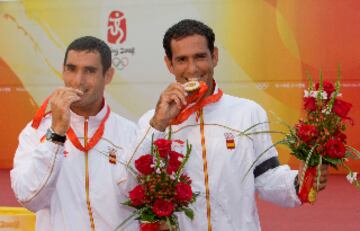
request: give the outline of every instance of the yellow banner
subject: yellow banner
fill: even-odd
[[[35,214],[29,211],[24,208],[12,207],[0,207],[0,230],[5,231],[34,231],[35,229]]]

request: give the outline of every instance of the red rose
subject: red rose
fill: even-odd
[[[155,214],[156,215],[160,217],[166,217],[170,216],[173,212],[174,210],[174,206],[171,201],[167,201],[162,199],[156,199],[156,201],[155,201],[152,209]]]
[[[305,97],[304,100],[304,109],[308,111],[315,111],[316,109],[316,102],[315,98],[311,97]]]
[[[193,182],[191,180],[190,177],[185,174],[182,174],[180,177],[180,181],[185,183],[189,185]]]
[[[172,174],[172,172],[176,172],[179,168],[181,164],[181,160],[180,162],[179,158],[184,158],[184,155],[180,153],[174,151],[170,151],[169,155],[169,159],[167,168],[167,172],[168,174]]]
[[[134,188],[134,189],[129,192],[129,197],[131,201],[132,205],[136,206],[140,206],[140,205],[144,204],[145,196],[145,192],[144,188],[140,185],[139,185]]]
[[[137,170],[141,173],[145,175],[152,174],[150,173],[154,172],[154,168],[152,167],[153,163],[153,158],[151,154],[147,154],[140,157],[136,160],[135,161],[135,166]]]
[[[158,150],[158,151],[161,158],[166,158],[171,150],[171,145],[172,141],[171,140],[163,139],[159,139],[154,142],[155,147],[156,145]]]
[[[157,231],[160,225],[160,223],[158,222],[155,222],[151,223],[141,223],[140,226],[140,231]]]
[[[329,157],[334,158],[343,158],[345,154],[346,149],[344,145],[340,140],[336,139],[331,139],[327,141],[325,145],[326,153]]]
[[[328,98],[330,98],[331,94],[335,91],[335,87],[334,86],[331,82],[325,81],[323,83],[323,89],[327,94]],[[316,83],[315,88],[317,90],[319,90],[319,83]]]
[[[189,202],[192,198],[192,190],[190,186],[190,185],[187,184],[182,182],[179,182],[175,187],[175,199],[180,202]]]
[[[335,138],[339,140],[343,143],[346,143],[346,138],[347,138],[345,134],[339,131],[335,133],[334,136]]]
[[[298,133],[296,133],[299,138],[306,143],[310,142],[311,141],[316,137],[318,133],[316,127],[313,125],[309,125],[301,123],[297,125],[296,124],[297,132]]]
[[[342,118],[347,118],[347,115],[350,110],[352,106],[353,105],[349,103],[342,100],[336,99],[333,106],[333,110],[336,114]]]

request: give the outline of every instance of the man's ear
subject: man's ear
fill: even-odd
[[[170,73],[174,74],[173,68],[173,64],[171,60],[165,55],[164,58],[164,60]]]
[[[111,67],[106,71],[105,76],[105,83],[106,85],[111,83],[111,82],[113,78],[113,74],[114,76],[115,71],[113,67]]]
[[[213,52],[212,57],[214,65],[215,67],[217,65],[218,61],[218,48],[216,47],[215,46]]]

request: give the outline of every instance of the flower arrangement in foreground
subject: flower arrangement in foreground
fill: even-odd
[[[290,132],[274,131],[269,130],[263,131],[252,131],[252,129],[267,122],[258,123],[239,133],[240,136],[248,136],[266,133],[275,133],[284,135],[284,138],[275,143],[260,154],[249,169],[245,175],[246,177],[250,172],[251,168],[255,165],[256,161],[269,150],[277,145],[282,144],[290,148],[292,154],[298,159],[304,162],[304,167],[298,183],[299,187],[298,196],[302,203],[315,203],[321,173],[320,168],[322,164],[329,165],[336,169],[343,167],[348,171],[347,180],[360,190],[360,185],[357,173],[352,171],[346,163],[350,158],[356,160],[360,159],[360,152],[354,148],[347,144],[345,132],[347,123],[353,124],[352,120],[348,115],[352,105],[341,99],[340,88],[340,70],[335,85],[331,82],[322,80],[322,74],[320,71],[320,81],[314,85],[311,78],[309,78],[309,88],[304,91],[304,99],[305,118],[300,120],[296,125],[290,126],[283,122]],[[317,187],[313,187],[315,181]]]
[[[293,127],[289,127],[290,131],[281,142],[289,147],[292,155],[305,163],[303,174],[300,177],[299,197],[302,202],[308,202],[313,203],[316,199],[316,193],[317,189],[313,188],[313,183],[315,179],[319,186],[319,179],[316,175],[320,176],[320,168],[321,164],[326,164],[331,166],[336,169],[341,166],[348,170],[349,174],[347,178],[360,190],[360,185],[356,175],[346,164],[347,158],[360,159],[360,153],[353,147],[347,145],[345,132],[347,123],[352,123],[352,119],[348,117],[348,113],[353,105],[341,99],[340,88],[340,83],[339,78],[335,84],[327,81],[322,81],[322,74],[320,71],[320,81],[314,85],[310,77],[309,88],[304,91],[304,108],[306,112],[305,118],[301,120]]]
[[[132,217],[136,216],[136,219],[140,221],[140,231],[146,231],[157,230],[161,224],[166,224],[170,230],[179,230],[177,218],[174,212],[183,212],[191,219],[193,219],[193,212],[189,206],[191,203],[195,202],[197,194],[192,192],[191,184],[191,180],[187,175],[183,173],[184,167],[190,155],[192,146],[186,142],[186,151],[185,156],[181,153],[174,151],[172,147],[184,146],[184,142],[180,140],[173,140],[169,139],[158,139],[151,144],[151,149],[149,154],[144,154],[135,160],[135,167],[138,172],[137,177],[138,184],[129,192],[129,199],[124,204],[135,208]]]

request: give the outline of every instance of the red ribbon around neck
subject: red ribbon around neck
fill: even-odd
[[[66,133],[68,138],[75,147],[81,151],[86,152],[87,152],[91,149],[98,143],[102,136],[104,132],[105,124],[110,114],[110,108],[107,104],[107,111],[99,126],[93,136],[85,146],[85,147],[81,144],[73,129],[70,127]],[[42,118],[47,114],[45,113],[49,100],[49,96],[43,103],[35,115],[31,125],[34,129],[38,128],[42,120]]]
[[[188,105],[183,109],[180,112],[171,122],[171,125],[176,125],[180,124],[186,120],[187,120],[190,115],[199,110],[205,106],[211,103],[215,103],[215,102],[219,101],[223,94],[222,90],[218,88],[218,92],[207,97],[203,97],[206,93],[208,89],[208,87],[204,82],[200,82],[200,88],[198,92],[196,94],[188,96],[187,99]],[[193,104],[191,103],[196,102]]]

